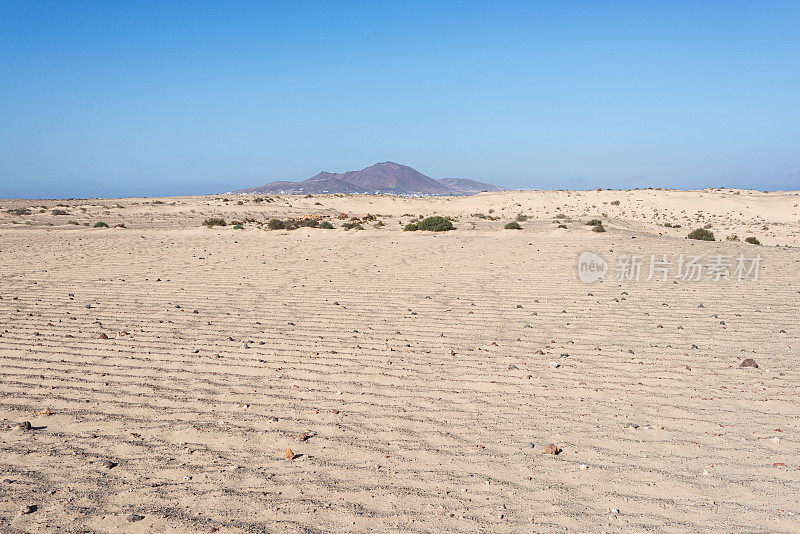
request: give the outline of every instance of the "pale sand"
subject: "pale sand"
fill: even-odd
[[[800,334],[800,197],[799,193],[639,191],[490,193],[467,198],[281,197],[273,203],[222,203],[222,196],[181,198],[70,201],[66,217],[35,213],[42,204],[54,209],[58,201],[0,201],[0,532],[251,532],[274,531],[519,532],[582,531],[735,532],[800,531],[800,372],[797,365]],[[659,281],[580,283],[575,258],[584,250],[601,253],[762,255],[758,281]],[[242,218],[335,213],[378,214],[386,226],[358,231],[304,229],[285,231],[200,227],[206,217]],[[401,232],[405,213],[453,215],[458,229],[446,234]],[[710,222],[719,242],[684,240],[690,230]],[[520,231],[501,230],[518,212],[533,216]],[[607,233],[597,235],[581,222],[603,214]],[[126,229],[92,229],[81,225],[99,220],[126,224]],[[724,240],[730,234],[759,237],[764,247]],[[560,211],[571,218],[567,230],[557,230],[552,217]],[[32,215],[11,216],[6,208],[36,207]],[[490,222],[470,215],[491,210],[503,219]],[[542,453],[550,441],[564,450],[558,457]],[[744,358],[756,359],[759,369],[737,367]],[[36,505],[35,512],[19,515],[22,505]],[[678,223],[681,229],[663,228],[654,222]],[[286,461],[286,447],[300,456]]]

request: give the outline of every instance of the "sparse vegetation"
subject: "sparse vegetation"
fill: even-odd
[[[518,230],[522,228],[517,221],[513,221],[508,223],[504,226],[505,229],[510,230]]]
[[[332,224],[328,221],[327,220],[323,220],[318,224],[318,228],[323,229],[332,229],[334,228]]]
[[[529,218],[529,216],[519,213],[516,218],[516,221],[519,222],[523,222],[528,220]]]
[[[18,216],[26,215],[30,215],[31,213],[30,209],[24,208],[13,208],[7,210],[7,213]]]
[[[593,226],[600,226],[602,225],[602,221],[598,219],[592,219],[586,223],[586,225]]]
[[[567,226],[563,224],[559,224],[557,227],[557,229],[567,229]]]
[[[453,230],[454,228],[451,221],[444,217],[438,216],[434,216],[421,220],[417,225],[419,230],[439,232],[440,231],[446,231]]]
[[[68,215],[68,213],[66,210],[60,209],[53,209],[50,214],[58,216],[63,215]]]
[[[606,232],[606,231],[605,227],[601,224],[597,224],[599,225],[595,225],[592,229],[592,231],[599,233],[601,233]]]
[[[409,223],[404,226],[403,230],[406,231],[415,231],[419,230],[418,225],[417,223]]]
[[[755,237],[754,236],[750,236],[745,239],[745,242],[750,244],[757,245],[761,245],[760,241]]]
[[[233,229],[237,230],[244,229],[244,228],[241,224],[237,224],[233,226]]]
[[[688,234],[689,239],[709,241],[715,241],[714,233],[704,228],[697,228]]]
[[[272,218],[267,221],[267,228],[270,230],[277,230],[284,229],[285,227],[285,223],[281,220],[276,218]]]
[[[357,230],[363,230],[363,228],[361,224],[357,222],[346,222],[341,226],[346,230],[354,229]]]
[[[216,226],[226,226],[226,223],[224,219],[220,218],[208,218],[203,221],[202,225],[210,228]]]
[[[107,228],[109,227],[108,224],[102,221],[98,221],[92,226],[95,228]]]

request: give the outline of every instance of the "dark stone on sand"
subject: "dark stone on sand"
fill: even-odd
[[[758,364],[751,358],[747,358],[740,363],[739,367],[741,368],[750,367],[755,368],[759,368]]]
[[[25,421],[20,423],[19,424],[19,428],[22,430],[28,431],[32,429],[32,426],[30,422],[29,421]]]
[[[144,516],[137,514],[131,514],[125,519],[129,522],[136,522],[140,521],[144,519]]]

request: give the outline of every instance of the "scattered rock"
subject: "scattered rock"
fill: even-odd
[[[103,463],[103,467],[108,468],[106,469],[111,469],[117,466],[119,464],[108,460]]]
[[[508,366],[508,370],[518,370],[518,367],[516,365],[512,364]]]
[[[287,448],[286,450],[285,448],[285,456],[286,460],[292,460],[294,459],[296,455],[295,454],[291,449]]]
[[[306,433],[302,433],[295,436],[301,441],[306,441],[312,437],[312,434]]]
[[[639,427],[639,425],[634,423],[630,423],[630,422],[622,426],[627,429],[627,428],[638,429]]]
[[[560,367],[560,364],[557,362],[551,361],[550,363],[549,361],[549,366],[552,370],[553,369]]]
[[[545,445],[544,452],[545,454],[556,455],[560,454],[561,451],[562,453],[562,449],[558,448],[555,444],[549,443]]]
[[[757,368],[759,367],[757,363],[751,358],[747,358],[740,363],[739,367],[742,368],[748,367]]]
[[[133,513],[126,517],[127,522],[136,522],[140,521],[144,519],[144,516],[137,514]]]
[[[99,339],[109,339],[107,335],[105,333],[101,333],[99,336]]]
[[[26,431],[30,431],[32,428],[31,422],[27,421],[23,421],[25,422],[20,422],[18,426],[22,430]]]
[[[23,505],[20,507],[19,514],[21,515],[25,515],[30,514],[34,512],[38,509],[37,505]]]

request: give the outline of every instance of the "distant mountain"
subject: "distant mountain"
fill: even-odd
[[[490,184],[484,183],[469,179],[448,178],[437,180],[442,184],[462,194],[469,195],[485,191],[501,191],[505,190],[504,188]]]
[[[334,193],[357,194],[392,194],[408,196],[413,195],[470,195],[484,190],[497,191],[503,188],[466,179],[453,179],[435,180],[407,166],[391,162],[384,162],[375,164],[362,170],[337,173],[321,172],[306,180],[298,182],[284,181],[271,182],[261,186],[233,191],[232,194],[307,194]]]

